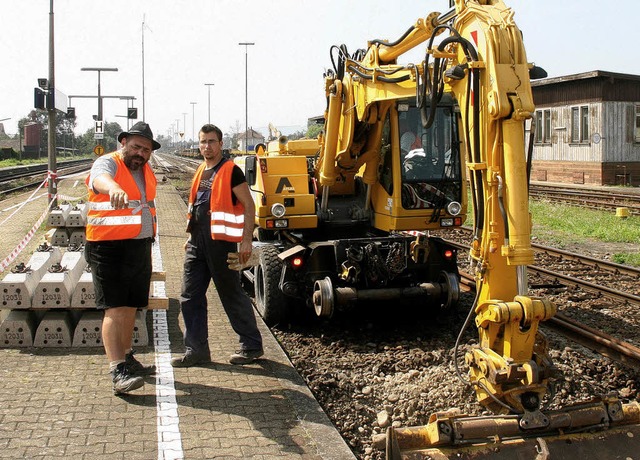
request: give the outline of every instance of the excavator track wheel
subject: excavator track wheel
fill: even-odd
[[[316,314],[319,317],[331,317],[334,310],[334,297],[332,283],[330,277],[325,277],[324,279],[315,281],[314,286],[313,299],[313,303]]]

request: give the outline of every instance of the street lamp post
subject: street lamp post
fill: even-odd
[[[184,136],[186,133],[186,115],[188,114],[184,112],[182,113],[183,117],[183,131],[184,132],[180,133],[180,138],[183,145],[183,151],[184,149],[184,145],[185,147],[186,143],[187,142],[183,141]]]
[[[97,117],[99,121],[103,121],[102,112],[102,107],[101,86],[101,71],[113,71],[117,72],[119,70],[116,68],[107,68],[87,67],[83,67],[80,71],[94,71],[98,72],[98,112]]]
[[[205,87],[206,85],[208,88],[208,122],[210,125],[211,121],[211,103],[210,90],[211,86],[214,86],[214,83],[205,83]]]
[[[49,29],[49,52],[48,99],[49,103],[47,108],[48,116],[48,168],[49,172],[48,179],[48,202],[53,207],[57,206],[57,171],[56,146],[56,137],[55,139],[56,127],[55,96],[55,57],[54,34],[54,0],[50,0]]]
[[[195,114],[194,109],[195,111],[195,105],[198,103],[196,102],[190,102],[190,103],[192,106],[192,142],[195,142]]]
[[[255,45],[255,43],[251,42],[241,42],[238,44],[245,47],[245,153],[248,153],[248,46]]]

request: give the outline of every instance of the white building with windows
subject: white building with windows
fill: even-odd
[[[253,153],[254,149],[257,144],[265,142],[265,137],[260,133],[250,128],[244,133],[238,133],[237,137],[238,143],[238,150]]]
[[[536,105],[532,176],[532,181],[543,181],[580,184],[640,186],[640,76],[601,71],[596,71],[532,81],[533,98]]]

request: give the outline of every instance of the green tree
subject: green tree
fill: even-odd
[[[77,138],[76,147],[80,155],[92,154],[95,147],[99,142],[104,148],[105,153],[110,153],[121,147],[117,140],[118,135],[123,131],[119,123],[115,122],[112,123],[106,122],[104,128],[104,138],[100,141],[94,139],[94,129],[89,129],[83,134]]]
[[[61,112],[57,112],[56,117],[56,127],[55,144],[58,149],[62,148],[71,150],[76,148],[76,140],[73,132],[76,125],[75,120],[67,118],[65,113]],[[27,116],[19,120],[18,125],[19,132],[22,137],[25,125],[34,123],[42,125],[42,129],[40,139],[41,152],[46,155],[48,147],[48,124],[49,122],[47,110],[35,109],[30,112]]]
[[[307,130],[306,137],[314,139],[317,138],[318,134],[324,129],[324,125],[318,124],[313,124],[309,125]]]
[[[169,151],[172,143],[170,136],[158,135],[156,140],[161,144],[161,150],[164,151]]]
[[[303,130],[299,130],[287,136],[288,139],[293,140],[301,139],[305,137],[306,135],[306,134]]]

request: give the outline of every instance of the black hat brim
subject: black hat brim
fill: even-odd
[[[125,132],[121,132],[118,136],[117,140],[121,143],[123,139],[131,135],[136,135],[147,138],[147,139],[151,140],[153,148],[154,151],[159,149],[161,148],[161,144],[160,144],[156,141],[141,133],[137,132],[131,132],[133,133]]]

